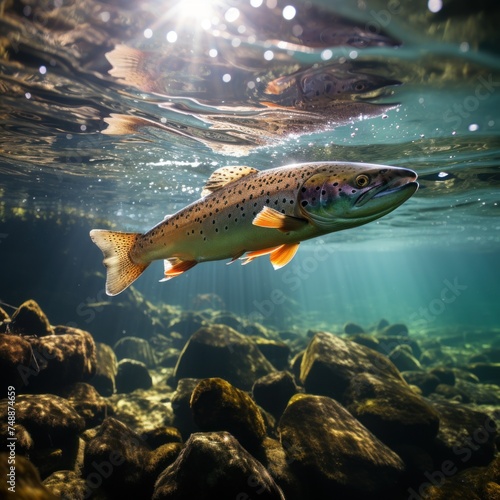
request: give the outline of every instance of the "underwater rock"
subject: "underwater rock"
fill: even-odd
[[[166,368],[175,368],[181,353],[180,349],[174,348],[169,348],[161,353],[158,357],[158,366]]]
[[[1,452],[0,455],[0,472],[2,479],[0,482],[0,497],[4,499],[27,500],[57,500],[59,497],[54,494],[42,484],[39,473],[32,463],[24,457],[20,455],[16,455],[15,462],[15,472],[11,485],[10,466],[8,463],[9,454]],[[9,491],[10,486],[15,489]]]
[[[357,498],[362,495],[379,495],[378,499],[389,495],[404,469],[403,461],[396,454],[380,441],[341,405],[333,399],[322,396],[297,395],[292,398],[281,418],[279,425],[280,439],[285,449],[290,466],[301,482],[306,493],[305,498],[332,498],[337,495],[341,498]]]
[[[266,434],[266,427],[260,410],[247,393],[234,387],[226,381],[219,378],[212,378],[201,380],[192,393],[190,404],[194,421],[203,432],[226,431],[233,435],[246,450],[253,451],[259,446]]]
[[[399,337],[401,336],[406,337],[410,334],[406,325],[401,323],[402,324],[391,324],[384,327],[380,330],[380,332],[382,336]]]
[[[54,494],[58,498],[76,500],[84,500],[85,498],[89,498],[89,491],[93,493],[92,498],[100,498],[87,485],[86,481],[78,474],[74,471],[68,470],[62,470],[53,473],[43,481],[43,485]]]
[[[485,383],[500,384],[500,363],[479,362],[477,363],[466,365],[466,369],[478,377],[480,381]]]
[[[408,345],[399,345],[391,351],[388,355],[388,357],[401,372],[406,371],[414,371],[421,370],[422,368],[419,362],[413,355],[411,349]]]
[[[369,373],[360,373],[353,378],[344,396],[346,407],[359,421],[381,440],[389,445],[398,444],[419,444],[432,441],[437,434],[439,426],[439,416],[430,403],[417,394],[403,381],[387,378],[382,379]]]
[[[469,363],[472,363],[484,361],[492,363],[500,363],[500,348],[496,347],[490,347],[492,348],[485,349],[479,354],[469,357]],[[0,322],[1,320],[1,313],[0,315]]]
[[[16,454],[21,455],[29,455],[30,451],[33,449],[34,443],[32,438],[25,426],[17,422],[16,422],[15,426],[16,448]],[[7,446],[9,443],[8,436],[9,438],[9,424],[6,420],[0,423],[0,442],[3,447],[1,448],[8,450]]]
[[[114,498],[150,498],[153,488],[153,480],[145,469],[150,459],[151,451],[138,434],[121,422],[112,417],[107,417],[99,428],[95,436],[86,443],[82,474],[91,489],[102,488],[106,493]]]
[[[55,471],[63,469],[70,469],[74,467],[79,445],[79,435],[85,427],[85,421],[74,409],[66,399],[51,394],[35,395],[17,395],[15,407],[16,411],[16,425],[22,425],[29,434],[33,442],[30,452],[30,459],[38,468],[43,478]],[[6,398],[0,402],[0,421],[7,421],[8,404]]]
[[[204,319],[202,315],[198,313],[188,312],[182,312],[179,318],[174,320],[167,329],[166,333],[176,332],[180,334],[185,341],[198,331],[200,328],[208,326],[208,322]]]
[[[175,392],[172,397],[172,408],[174,415],[173,425],[178,428],[185,440],[192,433],[201,431],[194,421],[190,405],[191,398],[193,391],[200,381],[200,379],[189,378],[179,379]]]
[[[20,424],[25,427],[33,439],[36,447],[66,445],[74,439],[85,427],[84,419],[78,414],[66,399],[52,394],[16,395],[16,424]],[[7,422],[7,413],[8,409],[7,400],[0,400],[0,414],[3,420]]]
[[[381,331],[386,327],[390,325],[389,321],[385,319],[381,319],[378,323],[376,327],[377,332],[378,331]]]
[[[488,404],[493,405],[500,405],[500,387],[496,384],[491,384],[473,383],[458,379],[456,382],[454,387],[459,391],[459,393],[469,401],[480,405],[484,405]]]
[[[113,349],[119,362],[121,359],[132,359],[144,363],[149,368],[156,366],[156,361],[154,353],[148,341],[144,339],[136,337],[128,337],[124,337],[116,342]]]
[[[301,365],[300,378],[304,385],[307,393],[330,396],[335,399],[340,399],[354,376],[360,373],[371,373],[386,378],[393,378],[397,380],[403,380],[397,368],[384,356],[377,352],[349,340],[344,339],[328,333],[317,333],[311,341],[305,352]]]
[[[435,401],[431,403],[440,416],[440,428],[434,443],[434,450],[432,454],[438,464],[450,459],[458,469],[487,465],[493,459],[496,449],[495,441],[497,434],[497,426],[490,416],[485,413],[473,410],[465,406],[444,402]]]
[[[165,444],[174,443],[182,443],[182,437],[180,432],[177,428],[170,426],[161,426],[149,430],[142,433],[142,437],[153,450]]]
[[[262,444],[262,449],[258,456],[259,461],[263,464],[271,476],[284,493],[286,500],[303,500],[307,498],[304,493],[302,485],[293,472],[290,466],[291,462],[287,457],[285,449],[290,446],[287,442],[283,444],[279,441],[270,437],[266,437]]]
[[[106,417],[114,414],[114,409],[105,398],[101,396],[93,386],[86,383],[77,383],[72,386],[68,392],[64,395],[69,402],[81,417],[85,418],[85,427],[90,428],[100,424]]]
[[[131,393],[117,393],[109,398],[109,402],[114,405],[114,417],[136,431],[142,433],[154,427],[169,426],[173,425],[174,415],[170,404],[167,402],[170,398],[170,394],[165,392],[165,387],[158,386],[153,387],[148,390],[138,389]]]
[[[291,374],[286,371],[272,373],[258,379],[254,384],[252,390],[253,397],[257,404],[277,418],[282,414],[287,405],[290,398],[298,392],[297,387]]]
[[[452,366],[456,364],[456,361],[452,355],[443,351],[442,347],[434,347],[425,350],[421,355],[419,359],[422,365],[430,366],[441,365],[448,366]]]
[[[254,336],[252,339],[256,344],[259,349],[266,358],[276,369],[281,370],[287,368],[290,354],[290,347],[285,343],[280,341],[272,340]]]
[[[222,324],[230,327],[239,332],[243,331],[244,327],[243,323],[233,314],[229,312],[219,312],[212,317],[211,321],[215,324]]]
[[[145,467],[145,475],[148,479],[149,483],[154,484],[159,475],[176,460],[183,448],[182,444],[178,442],[169,442],[171,443],[166,443],[156,448],[150,452],[148,461]]]
[[[296,380],[297,381],[301,380],[300,379],[300,373],[302,361],[304,357],[305,351],[305,350],[296,354],[292,359],[290,365],[292,373]]]
[[[161,473],[155,484],[153,500],[170,500],[193,499],[202,500],[223,499],[244,499],[257,498],[261,500],[284,500],[284,495],[263,465],[250,455],[229,432],[213,432],[211,433],[196,433],[191,436],[176,461]]]
[[[149,339],[149,344],[154,351],[158,366],[163,367],[175,367],[175,366],[180,355],[180,350],[173,346],[173,338],[161,334],[157,334]],[[185,343],[183,339],[181,347],[183,347]]]
[[[52,335],[54,332],[47,317],[38,304],[38,303],[33,300],[28,300],[19,306],[12,316],[9,325],[9,331],[12,333],[37,336],[38,337],[42,337],[48,335]]]
[[[202,378],[219,377],[244,390],[250,390],[255,380],[273,371],[274,367],[264,356],[253,341],[225,325],[211,325],[200,329],[189,339],[182,352],[175,369],[175,376],[177,380],[184,378]]]
[[[118,370],[117,365],[117,358],[112,348],[107,344],[96,342],[96,357],[97,361],[96,366],[96,372],[93,378],[89,381],[97,390],[102,396],[108,397],[116,392],[115,378]]]
[[[118,370],[115,381],[116,383],[116,389],[118,393],[129,393],[137,389],[149,389],[152,385],[152,378],[145,364],[139,361],[132,359],[122,359],[118,364]]]
[[[89,333],[79,329],[66,327],[62,330],[56,326],[56,335],[48,335],[39,338],[5,334],[0,334],[0,373],[5,383],[15,386],[18,392],[43,393],[60,393],[61,389],[74,383],[89,380],[94,374],[96,367],[96,355],[94,341]]]
[[[0,334],[0,379],[7,385],[11,385],[21,392],[26,385],[33,374],[37,374],[37,365],[32,353],[32,349],[29,340],[21,336],[9,334]]]
[[[429,370],[429,373],[436,376],[440,381],[440,383],[445,384],[452,386],[455,384],[456,379],[454,371],[452,369],[443,367],[436,367]]]
[[[395,349],[399,347],[406,349],[410,349],[409,353],[413,355],[415,358],[420,360],[420,358],[422,351],[418,343],[413,339],[407,336],[386,336],[379,334],[376,337],[378,341],[377,351],[387,356]]]
[[[271,331],[261,324],[256,322],[245,325],[242,330],[238,330],[242,333],[248,336],[266,338],[264,339],[275,338]]]
[[[401,373],[403,377],[407,383],[419,387],[421,390],[423,395],[426,396],[435,391],[436,388],[441,382],[439,378],[431,373],[420,370],[421,371],[405,371]]]
[[[10,321],[10,317],[8,313],[1,307],[0,308],[0,324],[7,321],[11,322]],[[1,330],[0,330],[0,331],[4,332]]]
[[[293,341],[302,336],[298,332],[286,330],[284,331],[280,331],[279,330],[278,335],[281,340],[288,341]]]
[[[457,468],[453,466],[448,467],[446,476],[442,477],[438,475],[438,480],[431,485],[428,481],[422,484],[416,493],[425,495],[425,500],[447,500],[460,498],[470,500],[498,500],[500,497],[500,458],[497,457],[488,467],[474,467],[457,473]]]
[[[379,342],[377,338],[371,335],[367,334],[355,334],[351,336],[348,339],[356,343],[377,351],[379,351]]]
[[[350,322],[345,324],[343,329],[345,334],[351,335],[364,334],[365,332],[363,328],[359,325],[355,323]]]
[[[429,395],[429,399],[441,401],[443,397],[447,400],[467,404],[471,402],[470,397],[465,393],[461,391],[456,387],[445,384],[440,383],[435,389],[433,394]]]

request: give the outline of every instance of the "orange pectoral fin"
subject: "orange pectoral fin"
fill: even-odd
[[[164,260],[165,268],[164,273],[165,277],[159,281],[163,282],[178,276],[183,273],[187,271],[196,265],[198,261],[192,260],[187,260],[185,261],[175,258],[171,259]]]
[[[295,255],[299,247],[299,243],[294,243],[290,244],[286,244],[282,245],[271,252],[270,256],[270,260],[272,265],[275,270],[279,269],[283,267],[291,261]]]
[[[262,210],[256,215],[252,222],[252,224],[259,227],[272,228],[277,229],[283,232],[288,232],[301,229],[308,222],[308,220],[286,215],[270,207],[264,206]]]

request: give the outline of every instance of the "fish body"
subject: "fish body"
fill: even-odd
[[[386,215],[409,198],[418,188],[416,173],[408,169],[370,164],[339,162],[320,162],[286,166],[263,171],[244,166],[224,167],[215,171],[209,179],[200,199],[165,219],[146,233],[125,233],[103,230],[92,230],[90,236],[102,251],[107,272],[106,292],[114,296],[129,286],[153,260],[165,260],[165,280],[178,276],[200,262],[242,258],[247,263],[260,256],[269,254],[274,268],[281,268],[293,258],[300,242],[325,234],[361,225]]]

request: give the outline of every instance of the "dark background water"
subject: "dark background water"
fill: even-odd
[[[136,287],[154,302],[176,304],[189,309],[200,292],[218,294],[225,309],[283,328],[332,328],[352,320],[369,327],[382,317],[431,331],[436,327],[498,328],[499,266],[500,105],[499,8],[495,2],[466,3],[450,1],[433,13],[425,2],[314,2],[326,14],[318,16],[298,1],[295,21],[321,37],[319,45],[291,37],[282,19],[277,30],[261,21],[286,5],[279,2],[250,9],[245,2],[236,21],[225,19],[232,2],[216,2],[208,30],[173,7],[159,3],[31,2],[3,3],[0,52],[0,221],[0,300],[17,305],[28,297],[37,299],[55,322],[73,322],[88,327],[88,304],[104,299],[101,254],[88,239],[88,228],[112,225],[118,229],[143,231],[197,198],[209,174],[219,166],[244,163],[262,169],[299,161],[335,160],[372,162],[410,167],[419,172],[421,189],[402,207],[374,224],[325,237],[324,243],[306,242],[290,265],[275,273],[264,258],[244,267],[209,262],[166,284],[156,283],[162,274],[161,263],[147,271]],[[382,78],[387,84],[363,95],[348,93],[334,99],[317,75],[319,69],[351,83]],[[333,37],[319,22],[322,18],[352,30],[352,23],[370,33],[387,37],[364,46]],[[148,54],[140,72],[120,74],[108,56],[122,44]],[[109,134],[113,115],[145,120],[149,123],[127,133]],[[305,79],[297,82],[294,75],[312,71],[309,82],[322,85],[319,97],[305,95]],[[281,77],[295,81],[284,94],[267,94],[264,88]],[[266,101],[275,100],[293,119],[267,115]],[[165,36],[173,31],[178,35],[174,43]],[[218,50],[215,59],[207,51]]]

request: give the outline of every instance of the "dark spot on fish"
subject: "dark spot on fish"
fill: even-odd
[[[304,207],[308,205],[308,201],[307,200],[303,200],[301,203],[302,206]]]
[[[338,186],[338,182],[336,182],[332,184],[334,185],[332,186]]]

